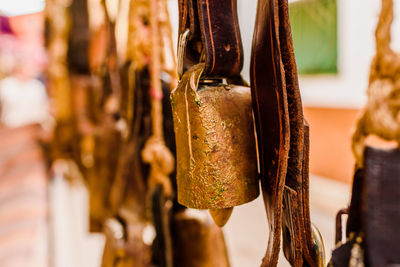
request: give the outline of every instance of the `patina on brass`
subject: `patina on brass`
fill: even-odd
[[[256,151],[253,123],[250,91],[248,87],[220,84],[201,84],[201,78],[205,65],[202,63],[194,66],[184,74],[178,86],[171,94],[171,101],[173,113],[177,152],[177,170],[178,202],[190,208],[205,209],[221,209],[228,208],[249,202],[256,198],[259,193]]]

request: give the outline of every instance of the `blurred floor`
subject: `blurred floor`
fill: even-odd
[[[53,237],[54,267],[100,267],[102,249],[104,245],[104,239],[101,234],[88,234],[88,217],[87,192],[82,184],[76,184],[71,187],[62,177],[55,177],[52,183],[50,192],[53,213],[52,218],[54,233]],[[231,218],[224,229],[232,267],[255,267],[259,266],[264,255],[268,238],[267,223],[262,198],[258,199],[250,203],[235,208]],[[346,206],[349,200],[350,186],[333,180],[312,176],[311,181],[311,206],[312,212],[311,216],[314,224],[318,226],[324,240],[328,261],[334,245],[335,216],[337,211]],[[290,266],[281,254],[278,267]]]

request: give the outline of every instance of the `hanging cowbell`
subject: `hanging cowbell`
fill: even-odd
[[[179,0],[180,22],[179,28],[180,34],[178,52],[178,73],[180,80],[177,88],[171,93],[177,153],[177,194],[178,202],[190,208],[208,209],[217,225],[223,226],[229,218],[233,207],[252,201],[259,195],[259,189],[256,148],[250,89],[245,86],[240,74],[243,64],[243,52],[236,10],[236,1],[227,0],[215,1],[187,1]]]
[[[198,64],[186,72],[178,86],[171,94],[177,150],[177,170],[178,202],[190,208],[218,210],[227,209],[251,201],[257,197],[259,193],[256,150],[253,124],[250,92],[248,87],[215,83],[208,84],[202,83],[201,76],[204,69],[204,64]]]

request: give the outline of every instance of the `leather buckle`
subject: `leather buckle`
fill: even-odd
[[[343,230],[342,219],[343,215],[348,215],[349,213],[349,209],[347,208],[345,209],[343,209],[339,210],[336,216],[336,226],[335,239],[335,243],[336,245],[342,242],[343,241],[342,236],[343,238]]]

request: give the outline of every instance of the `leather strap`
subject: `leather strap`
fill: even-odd
[[[386,150],[367,147],[364,155],[365,177],[363,195],[364,204],[360,207],[363,214],[363,220],[365,235],[365,254],[366,266],[396,266],[400,265],[400,255],[397,243],[400,237],[400,230],[399,226],[400,218],[400,207],[399,203],[400,195],[400,150],[396,149]]]
[[[88,5],[86,1],[73,0],[70,6],[70,10],[71,21],[70,30],[68,38],[68,66],[71,72],[79,74],[90,74],[89,61],[88,57],[89,35]]]
[[[306,264],[317,267],[317,261],[314,249],[309,211],[308,172],[308,161],[309,141],[308,126],[304,121],[298,83],[296,63],[294,56],[287,0],[259,0],[253,43],[251,66],[251,84],[259,147],[262,186],[265,205],[269,223],[270,233],[267,250],[262,266],[277,266],[279,252],[281,232],[283,227],[283,246],[286,257],[293,266],[302,266]]]
[[[348,217],[346,227],[346,236],[348,237],[352,233],[357,233],[361,231],[363,226],[362,219],[362,212],[361,208],[363,204],[362,193],[364,191],[365,181],[365,173],[364,169],[356,169],[353,180],[353,185],[351,197],[350,205],[348,209]]]
[[[179,31],[181,35],[186,29],[190,29],[190,35],[186,50],[184,61],[184,70],[198,63],[204,61],[206,66],[204,74],[208,77],[219,77],[228,78],[240,75],[243,63],[243,52],[237,14],[237,5],[236,0],[179,0]]]
[[[318,266],[318,262],[313,238],[310,216],[309,201],[309,127],[306,123],[302,126],[303,138],[291,132],[291,138],[302,141],[292,141],[291,146],[287,174],[285,184],[283,214],[284,218],[282,226],[283,232],[283,248],[285,256],[292,266]]]
[[[347,223],[346,232],[347,242],[337,248],[333,252],[331,262],[329,266],[347,266],[354,254],[352,251],[355,243],[354,236],[358,236],[362,237],[361,246],[365,253],[359,256],[363,262],[365,266],[396,266],[400,265],[400,255],[398,252],[397,241],[400,237],[400,230],[398,226],[400,219],[400,207],[399,203],[400,195],[400,149],[380,149],[367,146],[364,153],[364,167],[356,170],[354,177],[351,201]]]
[[[279,2],[279,36],[281,52],[281,57],[285,72],[286,87],[288,102],[289,121],[290,125],[290,146],[288,162],[288,168],[286,178],[285,185],[295,192],[294,199],[297,204],[292,210],[292,217],[293,231],[289,233],[291,238],[283,238],[283,244],[294,242],[296,249],[291,251],[290,258],[286,256],[293,266],[303,266],[306,261],[311,266],[317,265],[314,244],[312,236],[309,202],[309,125],[304,119],[301,98],[298,81],[298,77],[293,45],[289,13],[288,1],[284,0]]]
[[[253,105],[258,142],[259,156],[261,175],[261,182],[264,200],[269,226],[269,237],[267,250],[261,266],[276,266],[278,261],[278,257],[280,246],[282,219],[282,208],[283,195],[289,150],[290,131],[289,126],[289,118],[285,85],[284,70],[281,61],[278,35],[279,33],[277,7],[277,0],[259,0],[258,4],[253,41],[251,63],[251,86]]]

